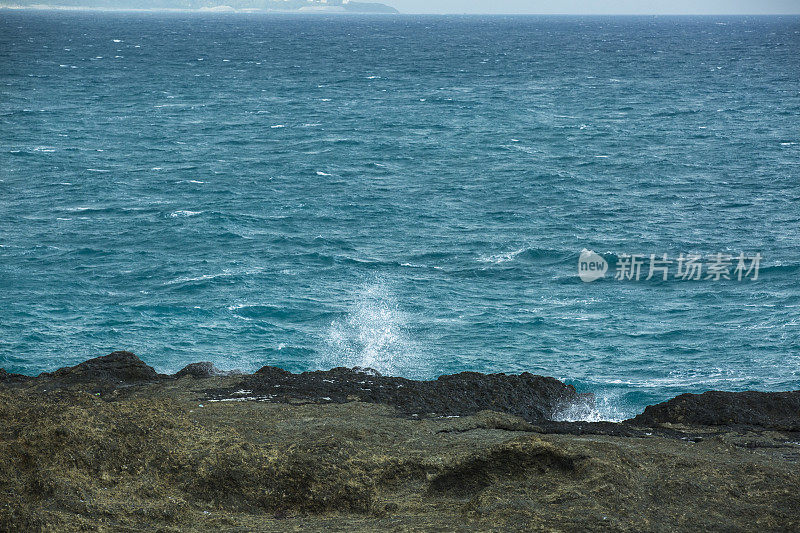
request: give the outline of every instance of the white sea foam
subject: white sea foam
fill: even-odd
[[[198,215],[202,213],[202,211],[179,210],[174,212],[170,213],[169,217],[175,218],[190,217]]]

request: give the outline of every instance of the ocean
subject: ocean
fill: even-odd
[[[33,375],[120,349],[130,350],[163,373],[199,360],[248,371],[270,364],[297,371],[344,366],[372,367],[385,374],[424,379],[461,371],[532,373],[556,377],[598,397],[598,410],[575,417],[618,420],[682,392],[800,389],[800,17],[688,17],[362,16],[45,12],[0,10],[0,368]],[[608,263],[605,276],[587,283],[578,275],[583,252]],[[692,255],[704,269],[698,279],[679,274]]]

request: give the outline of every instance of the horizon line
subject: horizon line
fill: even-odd
[[[410,12],[380,13],[336,12],[287,10],[283,11],[252,8],[238,9],[219,9],[230,7],[225,5],[203,8],[145,8],[123,7],[79,6],[38,4],[32,5],[0,4],[0,12],[5,11],[81,11],[118,13],[184,13],[207,14],[274,15],[289,15],[293,14],[314,16],[325,15],[352,16],[390,16],[417,15],[440,16],[526,16],[559,17],[579,16],[590,17],[594,16],[603,17],[636,17],[725,16],[800,16],[800,11],[794,12],[773,12],[763,13],[741,12],[660,12],[656,13],[626,12],[591,13],[573,12],[556,13],[544,12]],[[396,9],[389,4],[382,4]]]

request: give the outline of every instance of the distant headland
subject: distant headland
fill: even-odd
[[[281,13],[364,14],[398,14],[395,8],[381,3],[363,2],[347,0],[141,0],[133,2],[126,0],[47,0],[47,4],[36,0],[31,1],[19,0],[13,3],[0,3],[0,9],[82,10],[115,11],[157,11],[180,12],[227,12],[260,13],[268,12]]]

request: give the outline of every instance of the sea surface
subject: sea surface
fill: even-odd
[[[343,365],[371,367],[388,374],[426,379],[463,370],[547,374],[598,395],[598,410],[566,418],[620,419],[684,391],[800,389],[800,17],[493,17],[134,14],[0,11],[0,368],[34,375],[116,350],[130,350],[164,373],[198,360],[249,371],[271,364],[298,371]],[[679,254],[733,255],[728,280],[676,278]],[[609,264],[605,277],[586,284],[578,275],[578,259],[584,248],[600,254]],[[643,254],[641,279],[614,279],[627,254]],[[758,272],[737,280],[740,254],[762,256]],[[673,261],[666,282],[659,271],[648,281],[650,254]]]

